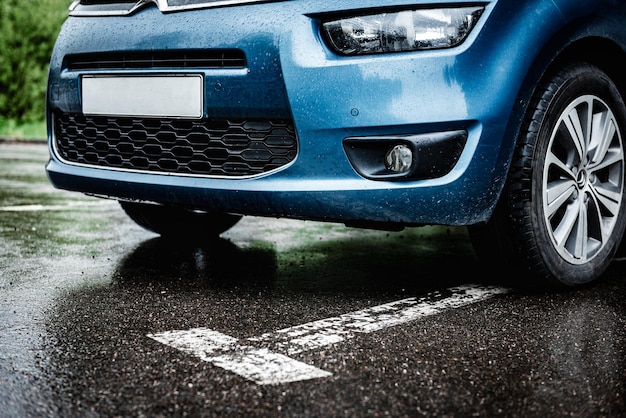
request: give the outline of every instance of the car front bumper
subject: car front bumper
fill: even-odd
[[[48,117],[51,158],[47,166],[48,177],[56,187],[107,197],[147,201],[242,214],[310,219],[351,223],[432,224],[467,225],[487,220],[496,204],[505,177],[512,148],[510,121],[518,111],[516,100],[529,59],[510,50],[518,29],[510,26],[508,35],[498,34],[499,25],[489,23],[512,11],[497,9],[497,2],[488,3],[482,19],[463,45],[451,49],[354,57],[340,57],[330,52],[318,33],[319,18],[336,7],[321,1],[285,1],[164,14],[150,6],[130,16],[106,17],[69,17],[59,37],[51,61],[48,94]],[[293,124],[298,150],[291,160],[269,171],[238,176],[220,175],[194,175],[97,166],[69,161],[60,154],[54,132],[57,115],[81,115],[81,77],[104,75],[166,75],[199,74],[203,77],[204,118],[286,120]],[[439,175],[407,179],[368,179],[361,175],[345,153],[346,138],[390,138],[466,131],[463,147],[450,165],[444,147],[441,158],[451,166]],[[157,50],[161,51],[236,50],[244,52],[247,61],[243,68],[68,68],[69,56]],[[353,9],[372,7],[375,2],[353,2]],[[552,19],[546,12],[546,25]]]

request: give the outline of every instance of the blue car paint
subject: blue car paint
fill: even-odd
[[[603,35],[606,29],[594,29],[593,23],[604,20],[591,14],[616,2],[566,1],[485,1],[486,11],[466,41],[459,48],[353,57],[336,56],[325,44],[319,33],[319,18],[330,12],[378,7],[374,1],[345,1],[339,6],[322,1],[301,1],[293,0],[163,14],[152,6],[126,17],[69,17],[61,31],[51,60],[47,111],[81,112],[79,75],[94,71],[60,71],[66,54],[128,50],[230,48],[243,49],[248,59],[248,70],[204,70],[206,117],[292,117],[299,137],[298,156],[293,162],[277,171],[251,178],[212,178],[129,172],[67,164],[58,159],[52,146],[47,172],[55,187],[109,197],[135,199],[243,214],[347,222],[387,222],[411,225],[422,224],[468,225],[488,220],[497,202],[507,174],[516,135],[533,86],[553,57],[577,37]],[[406,181],[367,180],[358,175],[348,161],[342,143],[346,137],[440,132],[461,129],[469,131],[466,145],[455,167],[446,175],[433,179]],[[123,71],[127,73],[179,73],[179,70]],[[397,5],[433,2],[393,2]],[[624,50],[624,38],[615,39]],[[568,27],[566,19],[577,21]],[[618,10],[624,18],[624,5]]]

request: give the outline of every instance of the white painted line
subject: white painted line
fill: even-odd
[[[510,289],[499,287],[467,285],[433,293],[421,298],[409,298],[361,310],[338,316],[283,329],[256,337],[241,340],[207,328],[196,328],[188,330],[178,330],[148,335],[150,338],[200,358],[217,366],[237,374],[258,384],[279,384],[331,376],[331,373],[293,359],[287,356],[317,349],[355,337],[358,333],[368,333],[414,321],[420,318],[487,299],[496,295],[507,293]]]
[[[253,347],[238,345],[236,338],[205,328],[196,328],[184,331],[171,331],[148,336],[164,344],[168,345],[212,363],[217,366],[237,374],[258,384],[266,384],[285,383],[329,376],[332,374],[322,370],[290,358],[284,355],[271,352],[267,349],[257,349]]]
[[[69,202],[63,205],[26,205],[8,206],[0,207],[0,212],[18,212],[41,211],[49,211],[66,210],[71,208],[80,207],[91,207],[107,205],[117,204],[117,201],[101,200],[103,201],[85,202]]]
[[[313,379],[331,376],[333,374],[278,353],[273,352],[268,349],[258,349],[250,347],[245,347],[235,352],[215,357],[211,359],[212,364],[237,374],[260,385],[271,384],[280,384]]]

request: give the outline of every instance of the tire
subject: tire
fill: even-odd
[[[475,250],[481,259],[490,264],[506,265],[512,272],[513,284],[518,285],[573,287],[589,283],[600,277],[610,264],[621,241],[626,223],[624,130],[626,126],[626,112],[624,103],[615,85],[606,74],[596,67],[586,63],[578,63],[567,66],[547,77],[538,87],[526,113],[516,145],[506,185],[492,217],[486,225],[469,226],[469,235]]]
[[[242,217],[238,215],[193,211],[178,207],[120,201],[120,205],[129,217],[140,226],[164,237],[191,240],[209,240],[215,238],[235,225]]]

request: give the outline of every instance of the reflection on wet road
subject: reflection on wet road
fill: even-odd
[[[286,220],[247,218],[216,241],[199,245],[164,240],[135,226],[114,202],[54,190],[45,179],[44,165],[48,153],[44,145],[0,144],[0,411],[0,416],[282,416],[624,416],[626,388],[626,287],[623,261],[616,261],[603,281],[590,288],[558,293],[532,293],[513,290],[370,332],[356,332],[346,324],[392,321],[398,301],[412,300],[424,310],[455,293],[448,290],[473,286],[481,272],[463,229],[436,227],[408,229],[400,233],[349,229],[340,225]],[[325,372],[319,378],[290,381],[255,381],[150,337],[172,330],[211,330],[198,347],[213,356],[229,354],[229,341],[264,349]],[[291,343],[281,347],[275,333],[281,330],[307,337],[306,344],[317,344],[316,349],[296,350]],[[499,288],[498,278],[486,278],[476,285]]]

